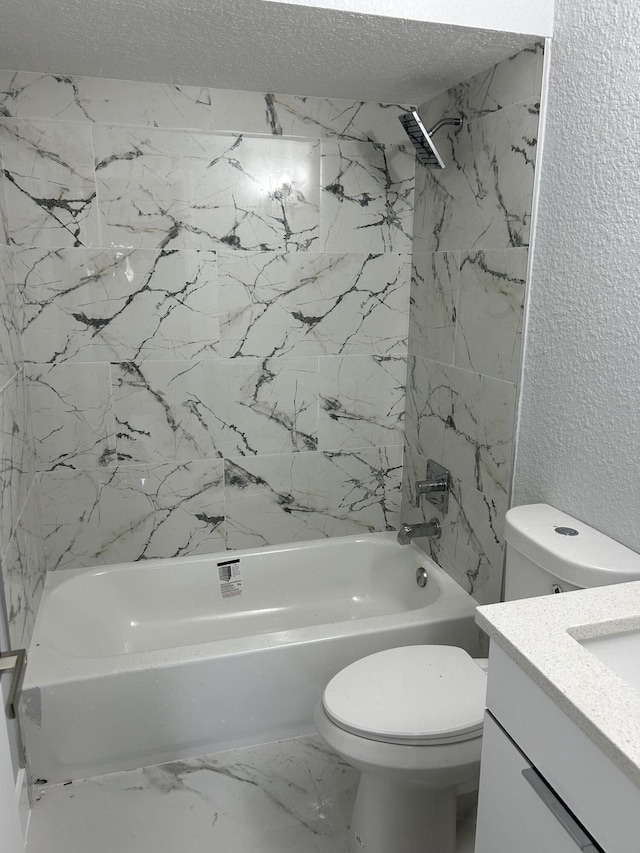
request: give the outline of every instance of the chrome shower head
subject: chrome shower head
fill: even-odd
[[[417,111],[413,111],[400,115],[399,119],[403,126],[416,151],[418,161],[423,165],[429,168],[444,169],[445,165],[436,148],[431,137],[438,130],[443,126],[448,125],[461,126],[463,118],[445,118],[436,123],[433,128],[427,131]]]

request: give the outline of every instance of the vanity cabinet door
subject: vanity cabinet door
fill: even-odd
[[[497,724],[491,715],[486,714],[484,726],[476,843],[475,853],[571,853],[602,853],[602,850],[586,832],[507,735]]]

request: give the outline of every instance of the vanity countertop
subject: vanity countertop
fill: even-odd
[[[636,785],[640,788],[640,691],[617,675],[579,642],[616,633],[640,631],[640,581],[482,606],[477,609],[477,623],[514,661]]]

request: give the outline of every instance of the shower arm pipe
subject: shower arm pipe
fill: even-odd
[[[428,132],[429,136],[431,136],[440,129],[444,126],[448,125],[452,125],[458,127],[462,125],[463,119],[459,117],[453,118],[444,118],[437,122]]]

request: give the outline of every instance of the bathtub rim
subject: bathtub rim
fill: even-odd
[[[162,669],[196,662],[210,658],[252,653],[283,646],[317,642],[372,632],[466,617],[474,618],[477,602],[428,555],[414,543],[396,547],[409,550],[437,581],[441,593],[436,601],[411,610],[283,630],[158,649],[96,657],[70,657],[45,644],[38,618],[34,630],[23,687],[23,692],[31,688],[60,684],[149,669]],[[46,606],[47,595],[75,577],[106,572],[115,568],[133,571],[166,563],[168,558],[156,558],[148,561],[95,566],[76,569],[63,569],[48,573],[41,603]],[[205,561],[221,556],[240,557],[258,553],[277,553],[283,550],[310,545],[309,541],[175,558],[188,563]],[[318,545],[358,540],[395,543],[396,533],[387,532],[350,535],[310,541]],[[437,617],[425,619],[425,613],[430,610]]]

